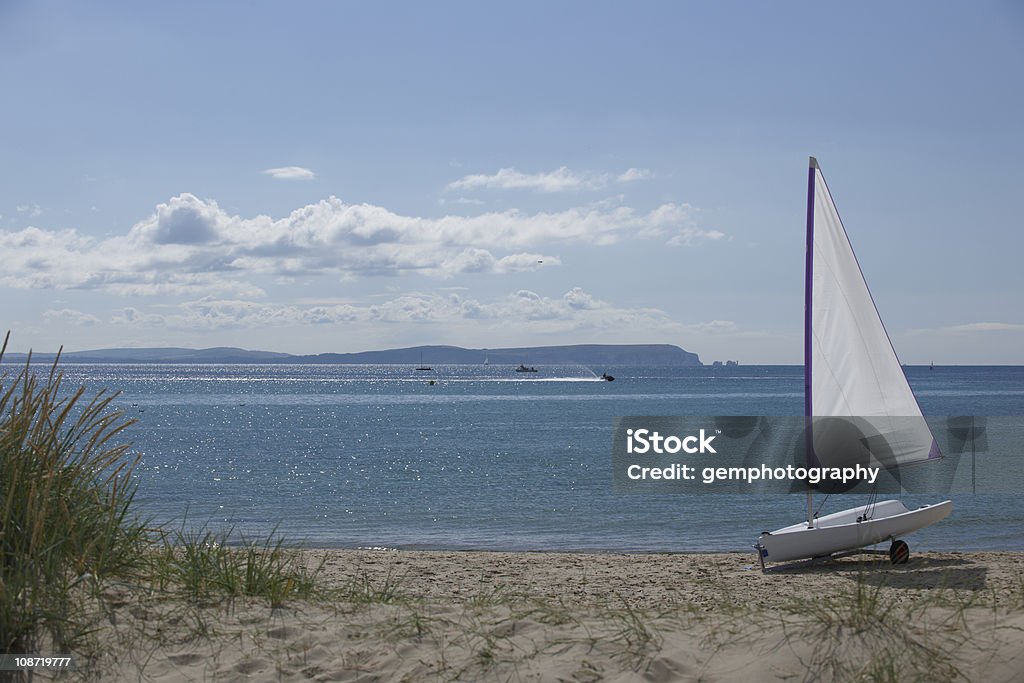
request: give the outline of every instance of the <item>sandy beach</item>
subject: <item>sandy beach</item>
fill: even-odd
[[[1024,681],[1024,553],[916,553],[907,565],[895,567],[872,556],[857,556],[816,566],[763,575],[752,554],[600,554],[403,551],[383,550],[305,550],[301,561],[322,567],[321,579],[330,596],[321,600],[289,601],[277,608],[253,599],[190,601],[123,583],[105,587],[97,623],[101,653],[77,674],[106,680],[215,681],[720,681],[915,680]]]

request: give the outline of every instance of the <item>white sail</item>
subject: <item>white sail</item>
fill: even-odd
[[[874,304],[841,221],[816,161],[810,158],[807,228],[805,326],[805,415],[811,419],[808,465],[847,466],[864,457],[873,458],[894,475],[894,467],[941,456],[904,374]],[[807,520],[770,532],[763,532],[755,546],[762,564],[846,553],[891,538],[890,557],[894,563],[906,563],[909,553],[906,544],[897,538],[944,519],[952,510],[951,500],[910,510],[897,500],[876,502],[818,517],[813,508],[812,488],[807,488]]]
[[[891,464],[902,465],[940,455],[883,325],[821,171],[812,159],[814,179],[813,222],[809,236],[813,243],[809,325],[810,348],[806,359],[810,367],[810,415],[816,417],[842,416],[871,418],[865,422],[889,444]],[[820,449],[816,432],[815,454],[821,464],[827,464],[830,455]]]

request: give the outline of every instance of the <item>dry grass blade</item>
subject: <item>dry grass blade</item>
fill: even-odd
[[[134,463],[126,445],[107,445],[132,422],[110,406],[115,396],[101,393],[86,404],[84,387],[72,392],[64,391],[56,360],[42,378],[34,370],[30,357],[13,378],[0,377],[0,624],[0,652],[31,652],[43,647],[72,650],[90,633],[76,593],[81,591],[83,575],[100,578],[124,573],[138,565],[145,532],[142,525],[128,520],[127,514],[134,490],[131,480]],[[7,347],[8,335],[0,352],[0,362]]]

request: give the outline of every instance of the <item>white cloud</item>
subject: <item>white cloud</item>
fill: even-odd
[[[43,313],[43,318],[45,322],[65,325],[82,326],[91,326],[101,323],[100,319],[94,315],[76,310],[64,308],[59,310],[48,310]]]
[[[315,173],[311,170],[307,168],[295,166],[282,167],[266,169],[261,172],[276,179],[293,180],[306,180],[315,178]]]
[[[131,232],[140,239],[158,244],[178,244],[183,245],[208,243],[217,240],[219,234],[225,226],[227,218],[220,210],[216,203],[203,201],[190,194],[183,194],[173,198],[167,204],[159,204],[154,215],[133,227]]]
[[[37,217],[42,214],[42,208],[36,204],[25,204],[16,206],[17,213],[30,218]]]
[[[630,168],[618,175],[615,182],[622,183],[628,183],[637,181],[650,179],[654,177],[654,173],[647,169],[635,168]]]
[[[910,334],[921,335],[932,335],[936,334],[947,335],[957,335],[977,333],[998,332],[1024,332],[1024,324],[999,322],[976,322],[950,326],[913,330]]]
[[[690,246],[697,242],[706,240],[717,241],[726,237],[725,234],[717,230],[706,230],[694,227],[684,227],[675,233],[666,243],[670,246]]]
[[[447,185],[446,190],[489,189],[526,189],[549,193],[583,189],[592,189],[595,183],[603,182],[574,172],[563,166],[551,172],[546,173],[526,174],[511,168],[501,168],[494,175],[478,174],[468,175]]]
[[[687,329],[696,332],[716,334],[729,333],[734,333],[738,331],[738,327],[736,323],[732,321],[722,320],[713,320],[707,322],[693,323],[685,326]]]
[[[112,316],[111,323],[118,325],[135,325],[156,326],[164,324],[164,320],[163,316],[156,314],[145,313],[134,307],[124,307]]]
[[[1024,331],[1024,324],[1007,323],[997,322],[978,322],[948,327],[947,330],[953,332],[981,332],[1004,331]]]
[[[598,307],[599,303],[594,300],[592,296],[588,294],[578,287],[575,287],[563,296],[563,300],[570,308],[583,310],[588,309],[593,309]]]
[[[630,207],[604,203],[552,212],[525,214],[514,209],[468,216],[449,215],[436,218],[402,215],[376,205],[346,203],[334,197],[296,209],[280,220],[261,215],[247,218],[227,213],[217,203],[185,192],[157,206],[152,214],[121,235],[104,239],[86,237],[73,230],[51,231],[33,227],[0,233],[0,248],[6,256],[0,286],[15,288],[102,289],[130,295],[210,295],[259,296],[263,291],[249,280],[257,276],[289,278],[323,275],[342,278],[415,272],[442,279],[461,273],[510,273],[561,263],[550,251],[566,243],[609,245],[625,240],[664,239],[668,244],[683,245],[722,238],[722,233],[697,227],[690,205],[666,203],[646,213]]]
[[[557,266],[562,264],[561,260],[555,256],[547,256],[537,253],[518,253],[503,257],[495,263],[495,272],[502,273],[518,272],[535,270],[543,266]]]
[[[467,175],[446,185],[446,191],[483,189],[510,190],[529,190],[546,193],[601,189],[613,183],[627,183],[652,178],[653,174],[647,169],[631,168],[616,176],[606,173],[577,172],[563,166],[553,171],[529,174],[518,171],[513,168],[502,168],[492,175],[482,174]]]
[[[548,297],[529,290],[524,290],[486,301],[453,293],[427,293],[415,292],[399,295],[380,303],[365,304],[342,302],[287,304],[207,297],[185,303],[160,314],[142,312],[134,308],[124,308],[112,318],[111,323],[136,327],[166,327],[191,330],[216,330],[279,327],[284,328],[306,325],[344,324],[348,330],[363,324],[395,323],[444,324],[456,329],[461,324],[485,325],[501,331],[513,324],[518,332],[527,329],[539,332],[571,332],[584,329],[601,329],[612,335],[635,329],[681,330],[665,313],[655,309],[623,309],[597,299],[577,286],[559,297]]]

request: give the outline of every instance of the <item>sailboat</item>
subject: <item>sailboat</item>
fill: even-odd
[[[420,365],[415,369],[418,371],[432,371],[433,369],[432,367],[424,365],[423,360],[423,353],[421,349],[420,356]]]
[[[804,354],[806,437],[805,448],[808,467],[830,466],[830,456],[835,457],[814,429],[820,418],[856,417],[859,424],[866,424],[891,449],[886,463],[900,467],[942,457],[911,389],[873,301],[850,242],[816,159],[810,156],[806,224]],[[891,541],[889,555],[893,563],[905,563],[910,549],[901,537],[946,518],[953,508],[950,500],[910,510],[898,499],[875,502],[819,517],[813,510],[813,490],[808,486],[806,520],[771,532],[763,532],[755,545],[762,564],[825,557],[849,553],[887,540]]]

